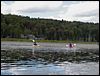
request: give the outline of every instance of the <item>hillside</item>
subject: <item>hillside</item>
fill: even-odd
[[[75,21],[72,22],[63,20],[59,21],[61,20],[46,19],[40,18],[31,18],[27,16],[21,16],[8,14],[6,15],[1,14],[1,38],[8,38],[6,37],[13,38],[22,38],[22,35],[26,36],[29,35],[33,35],[38,38],[42,38],[48,40],[65,40],[80,41],[90,41],[92,42],[99,41],[99,23],[87,23]]]

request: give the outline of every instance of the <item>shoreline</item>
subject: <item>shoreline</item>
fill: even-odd
[[[98,42],[87,42],[79,41],[75,41],[63,40],[36,40],[37,43],[71,43],[69,42],[74,43],[87,44],[98,44]],[[1,42],[32,42],[32,40],[30,39],[23,39],[11,38],[1,38]]]

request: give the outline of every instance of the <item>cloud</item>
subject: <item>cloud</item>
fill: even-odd
[[[68,14],[69,16],[69,14],[74,16],[79,14],[83,14],[96,10],[94,9],[99,9],[99,3],[96,1],[86,1],[84,2],[84,1],[77,4],[73,4],[69,6],[69,9],[66,14]]]
[[[29,8],[22,10],[18,9],[17,12],[24,13],[36,13],[47,12],[51,12],[56,10],[52,9],[49,9],[45,7],[43,8]]]
[[[8,1],[10,2],[6,1],[3,1],[5,4],[10,5],[14,3],[14,1]]]
[[[34,17],[40,17],[49,18],[61,20],[63,19],[69,21],[75,21],[90,22],[99,22],[99,1],[73,1],[75,2],[71,1],[15,1],[11,3],[9,3],[2,1],[1,4],[1,13],[5,14],[9,13],[14,14],[27,16]]]
[[[98,9],[94,9],[96,10],[90,10],[92,11],[82,14],[84,13],[75,15],[77,18],[77,16],[80,17],[86,17],[93,16],[97,16],[98,17],[99,16],[99,12]]]
[[[68,6],[67,5],[63,7],[67,7],[68,8],[64,10],[64,13],[60,13],[58,16],[66,20],[69,20],[74,21],[72,20],[77,21],[82,21],[86,22],[87,21],[91,22],[91,21],[93,17],[94,22],[99,22],[98,15],[99,17],[99,2],[97,1],[82,1],[78,3],[72,4]],[[94,18],[97,18],[95,21]],[[98,20],[97,21],[97,19],[98,19]]]
[[[1,9],[2,7],[2,12],[8,12],[8,10],[3,10],[7,7],[10,6],[8,9],[12,10],[10,12],[13,14],[28,13],[41,12],[45,11],[43,12],[52,11],[53,11],[57,9],[61,6],[63,2],[61,1],[15,1],[13,4],[9,5],[8,5],[3,2],[2,1],[1,7],[2,5]]]
[[[1,2],[1,13],[6,14],[11,13],[11,6],[6,4],[7,3]]]

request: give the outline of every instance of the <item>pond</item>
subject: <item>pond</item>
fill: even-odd
[[[65,45],[67,44],[63,43],[62,44],[56,43],[38,43],[42,46],[38,47],[34,47],[33,48],[32,43],[22,42],[24,43],[14,42],[5,42],[1,43],[1,75],[99,75],[99,49],[98,45],[94,45],[94,48],[92,47],[93,45],[84,45],[84,47],[82,47],[82,43],[80,46],[78,43],[77,48],[71,49],[66,48]]]

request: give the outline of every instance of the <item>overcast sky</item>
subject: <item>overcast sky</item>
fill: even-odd
[[[75,21],[90,22],[99,23],[99,1],[1,1],[1,13],[6,14],[10,14],[8,13],[13,14],[26,16],[30,16],[32,18],[48,18],[62,20],[62,19],[68,21]]]

